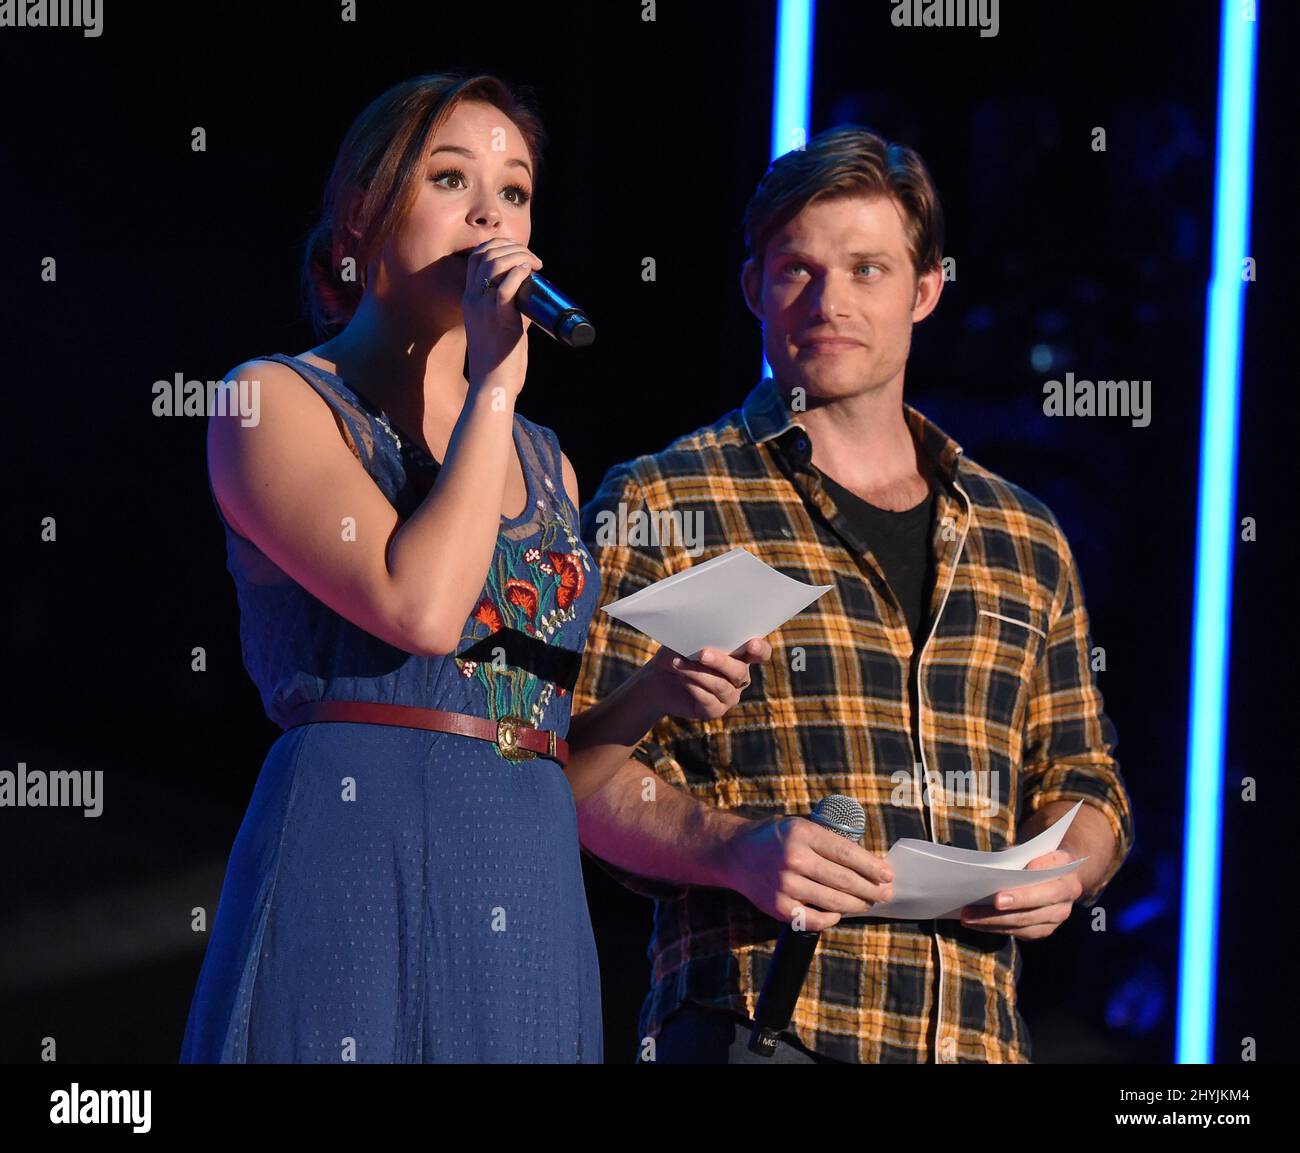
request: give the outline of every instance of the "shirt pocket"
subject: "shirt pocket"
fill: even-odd
[[[1005,750],[1019,749],[1019,737],[1035,668],[1047,641],[1048,607],[1041,595],[1020,587],[1003,584],[987,584],[976,587],[973,649],[968,681],[973,712],[987,729],[989,742]]]

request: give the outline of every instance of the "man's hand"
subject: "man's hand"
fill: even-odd
[[[983,931],[1011,936],[1026,940],[1046,938],[1069,917],[1075,902],[1084,890],[1077,870],[1045,882],[995,894],[994,904],[968,905],[961,910],[961,924]],[[1028,861],[1026,869],[1049,869],[1078,859],[1063,848]]]
[[[723,885],[739,893],[767,915],[790,925],[799,909],[803,909],[803,929],[819,932],[837,923],[843,913],[853,915],[869,911],[873,904],[892,899],[893,871],[884,858],[800,815],[745,821],[730,836],[724,848]]]

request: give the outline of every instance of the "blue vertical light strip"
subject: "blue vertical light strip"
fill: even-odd
[[[811,72],[815,10],[814,0],[778,0],[777,34],[770,157],[771,161],[797,146],[808,135],[810,114]]]
[[[789,151],[809,135],[815,0],[778,0],[770,161]],[[762,368],[763,376],[771,376],[771,369],[764,354]]]
[[[1245,287],[1241,274],[1249,236],[1257,22],[1247,18],[1241,0],[1222,0],[1212,264],[1207,300],[1188,745],[1176,1057],[1177,1063],[1209,1063],[1213,1060],[1222,815],[1233,555],[1237,538],[1235,505],[1242,333]]]

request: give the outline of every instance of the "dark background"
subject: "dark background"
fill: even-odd
[[[0,165],[6,176],[0,315],[5,319],[8,532],[4,768],[105,770],[105,812],[0,809],[0,1061],[36,1062],[42,1037],[58,1038],[60,1061],[174,1062],[205,943],[188,929],[193,905],[215,910],[226,858],[266,750],[277,735],[241,665],[235,598],[206,484],[203,419],[153,417],[151,385],[160,378],[214,379],[253,355],[302,352],[317,342],[299,309],[298,260],[339,142],[355,113],[388,85],[424,71],[488,70],[535,87],[551,139],[534,202],[533,249],[598,323],[599,343],[579,354],[535,338],[521,412],[557,431],[588,498],[610,464],[663,445],[737,405],[758,377],[762,349],[738,288],[741,210],[768,161],[775,3],[660,4],[652,24],[635,1],[485,7],[359,5],[359,23],[341,24],[335,3],[234,3],[198,8],[107,1],[101,39],[72,30],[0,30]],[[1095,935],[1080,910],[1049,940],[1026,944],[1021,996],[1039,1061],[1169,1061],[1173,1050],[1196,487],[1218,62],[1217,3],[1053,5],[1002,0],[997,38],[969,29],[894,29],[885,1],[818,4],[812,131],[852,119],[919,149],[940,187],[957,278],[915,335],[905,395],[984,464],[1045,500],[1062,521],[1080,564],[1096,642],[1108,655],[1100,681],[1136,813],[1137,847],[1104,898],[1111,929]],[[1216,1059],[1238,1062],[1242,1037],[1255,1037],[1264,1062],[1281,1054],[1285,925],[1283,850],[1269,847],[1292,801],[1277,785],[1295,758],[1280,736],[1284,671],[1294,665],[1285,604],[1270,589],[1291,554],[1282,504],[1283,421],[1264,391],[1287,294],[1279,170],[1294,138],[1280,5],[1261,4],[1252,245],[1261,273],[1247,293],[1238,514],[1257,518],[1259,541],[1237,547]],[[633,1058],[651,906],[585,865],[602,962],[609,1062]],[[1081,378],[1151,379],[1152,421],[1045,419],[1041,384],[1070,370]],[[1245,775],[1260,780],[1261,803],[1236,800]],[[43,516],[58,518],[58,544],[39,541]],[[40,282],[43,257],[58,259],[58,283]],[[189,150],[194,125],[208,129],[207,153]],[[209,671],[190,672],[191,648],[202,645]],[[1036,345],[1051,350],[1048,372],[1030,364]],[[1093,127],[1107,129],[1108,151],[1091,151]],[[657,259],[657,282],[640,279],[643,257]]]

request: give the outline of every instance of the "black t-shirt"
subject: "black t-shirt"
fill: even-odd
[[[843,487],[818,469],[824,486],[837,508],[848,521],[857,536],[863,539],[883,569],[889,588],[901,605],[913,639],[914,648],[919,649],[928,624],[928,604],[933,576],[931,541],[933,504],[933,490],[914,508],[898,512],[882,509],[870,504]]]

